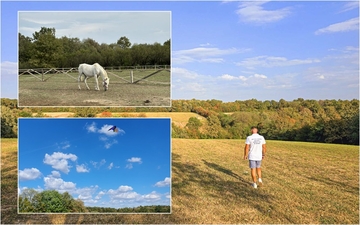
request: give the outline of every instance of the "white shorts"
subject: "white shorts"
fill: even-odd
[[[261,160],[249,160],[249,167],[252,168],[260,168],[261,166]]]

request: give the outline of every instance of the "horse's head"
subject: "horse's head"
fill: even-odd
[[[107,91],[108,90],[109,82],[110,79],[107,77],[103,80],[103,83],[104,91]]]

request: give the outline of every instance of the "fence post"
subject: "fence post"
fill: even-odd
[[[43,68],[41,69],[42,75],[42,82],[44,82],[43,74],[44,76]]]
[[[130,73],[131,79],[131,83],[133,83],[133,70],[131,70]]]

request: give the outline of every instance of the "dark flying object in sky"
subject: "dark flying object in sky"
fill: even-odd
[[[113,130],[113,132],[118,132],[118,128],[116,126],[112,126],[108,131]]]

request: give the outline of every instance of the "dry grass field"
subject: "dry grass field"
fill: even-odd
[[[41,81],[41,75],[37,75],[38,79],[30,75],[23,75],[19,76],[19,105],[22,106],[115,106],[119,107],[124,106],[171,106],[170,93],[171,89],[170,84],[170,72],[167,70],[158,71],[152,70],[144,70],[134,71],[134,84],[129,83],[130,79],[130,71],[119,71],[107,72],[110,79],[109,90],[105,92],[102,86],[102,79],[99,77],[99,83],[100,91],[95,91],[95,78],[89,78],[88,83],[90,90],[87,90],[84,81],[80,83],[82,89],[78,90],[77,73],[63,74],[50,74],[44,75],[44,82]]]
[[[264,186],[254,190],[250,185],[248,162],[242,159],[244,140],[206,140],[172,139],[172,215],[152,215],[140,214],[136,215],[94,214],[87,215],[79,214],[21,215],[17,215],[17,139],[2,139],[1,164],[1,219],[2,223],[70,224],[74,223],[99,224],[105,223],[114,224],[124,223],[159,224],[222,224],[257,223],[334,224],[359,224],[359,146],[312,143],[271,141],[267,142],[268,152],[263,163],[263,176]]]

